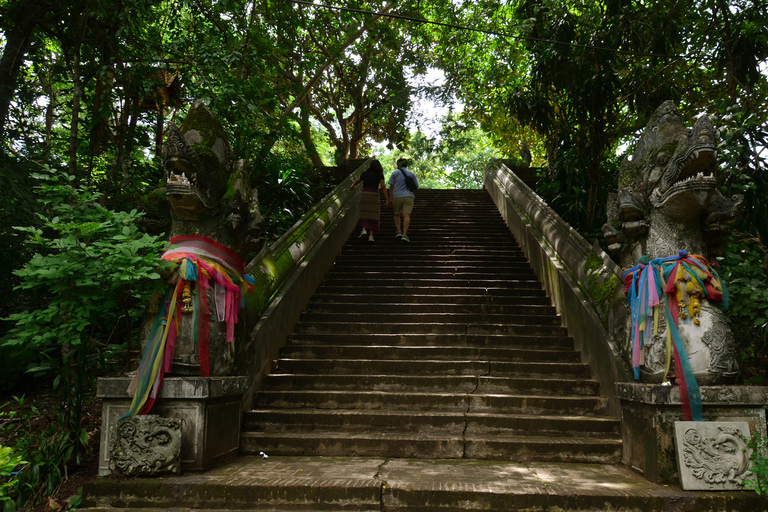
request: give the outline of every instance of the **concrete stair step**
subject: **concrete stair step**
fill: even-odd
[[[504,270],[492,273],[482,269],[474,271],[460,271],[449,268],[420,273],[424,278],[454,281],[477,282],[497,282],[503,280],[523,281],[538,280],[531,269],[522,269],[515,271]],[[362,280],[370,281],[379,280],[388,280],[399,281],[413,279],[413,272],[403,267],[390,270],[366,270],[362,268],[354,270],[348,270],[344,268],[335,269],[333,273],[326,277],[325,282],[357,280],[358,284]]]
[[[528,361],[570,363],[581,363],[580,354],[573,350],[546,350],[515,348],[442,346],[409,346],[369,345],[363,346],[306,344],[290,343],[281,350],[280,357],[286,359],[319,359],[336,360],[346,358],[352,359],[393,360],[410,360],[417,361],[443,359],[448,360],[462,359],[467,360],[473,359],[498,362],[505,361],[521,362]]]
[[[303,390],[299,391],[283,390],[262,390],[254,398],[254,407],[336,409],[400,410],[483,412],[504,411],[508,413],[531,414],[550,414],[561,413],[585,415],[604,414],[606,401],[603,397],[585,396],[547,396],[453,393],[378,391],[329,391]]]
[[[200,474],[186,474],[161,478],[139,478],[118,480],[104,478],[88,483],[82,506],[91,511],[115,512],[119,510],[181,512],[186,510],[220,512],[235,510],[301,511],[381,511],[381,485],[368,470],[371,459],[324,459],[320,461],[304,461],[295,467],[278,463],[267,466],[261,465],[277,459],[257,457],[239,457],[235,463],[238,469],[232,469],[232,463]]]
[[[433,435],[422,433],[413,434],[382,432],[371,433],[345,432],[312,432],[291,433],[275,432],[245,432],[241,439],[241,454],[256,454],[260,452],[280,456],[314,456],[333,457],[356,456],[397,458],[452,459],[472,458],[490,460],[552,462],[583,462],[607,464],[619,463],[621,452],[621,440],[614,439],[543,436],[539,437],[523,436],[496,436],[492,439],[466,437],[459,435]]]
[[[422,274],[418,277],[403,277],[389,276],[385,274],[378,278],[372,278],[368,280],[364,278],[349,278],[335,277],[324,281],[321,287],[342,287],[357,288],[361,286],[361,281],[371,283],[371,288],[386,287],[409,288],[434,287],[438,286],[456,290],[456,294],[462,288],[472,288],[499,289],[503,290],[510,289],[518,290],[523,289],[541,289],[540,282],[533,278],[499,279],[488,277],[480,279],[469,279],[458,277],[445,277]]]
[[[399,252],[420,253],[431,256],[436,259],[461,258],[473,257],[485,262],[513,260],[521,265],[529,266],[522,249],[513,238],[498,240],[493,244],[486,244],[478,245],[454,242],[449,238],[436,243],[432,248],[423,246],[414,247],[400,242],[393,232],[388,233],[384,231],[376,234],[377,241],[394,243],[379,244],[361,243],[350,243],[344,246],[340,255],[343,258],[351,258],[365,255],[380,258],[384,255],[379,253]],[[350,240],[357,240],[364,241],[358,232],[350,234]]]
[[[444,323],[474,325],[481,324],[503,325],[508,324],[515,325],[560,326],[560,318],[551,314],[541,315],[477,313],[443,312],[399,312],[395,315],[391,312],[380,312],[377,307],[377,312],[364,312],[358,307],[358,312],[323,312],[312,310],[304,312],[301,317],[301,322],[316,323],[334,323],[339,324],[353,322],[364,322],[381,325],[397,323],[402,324],[425,323]]]
[[[328,284],[322,284],[318,290],[321,294],[347,294],[354,293],[360,295],[388,296],[393,295],[444,295],[457,296],[457,290],[461,289],[461,294],[479,296],[504,297],[526,295],[545,297],[545,292],[531,283],[523,284],[513,288],[467,286],[457,287],[439,286],[438,282],[429,286],[420,284],[415,280],[407,285],[395,286],[386,286],[373,283],[369,286],[347,286]]]
[[[393,346],[454,346],[512,348],[523,347],[540,350],[574,350],[573,341],[569,336],[517,335],[490,334],[482,335],[453,334],[419,333],[294,333],[288,337],[289,344],[322,344]]]
[[[399,254],[406,254],[413,257],[407,261],[407,268],[416,268],[423,269],[444,267],[451,268],[484,269],[490,271],[498,271],[518,269],[529,269],[530,265],[522,252],[501,254],[491,248],[487,248],[480,254],[469,253],[452,248],[446,248],[441,251],[434,249],[421,249],[399,242],[393,247],[376,244],[360,245],[360,252],[344,251],[338,256],[335,265],[339,268],[345,268],[351,266],[362,266],[369,269],[376,269],[386,265],[401,268],[405,266],[403,261],[393,256]]]
[[[556,316],[556,311],[553,306],[545,305],[493,305],[483,302],[467,303],[444,302],[449,300],[442,296],[438,296],[443,302],[415,303],[377,303],[374,310],[378,313],[396,314],[409,313],[448,313],[455,314],[460,313],[478,315],[488,314],[493,315],[504,315],[508,317],[515,315],[522,316]],[[360,303],[351,301],[345,302],[313,301],[307,306],[307,311],[314,314],[321,313],[356,312],[361,310]]]
[[[308,408],[294,409],[269,408],[265,409],[254,409],[245,413],[243,421],[244,427],[249,432],[337,431],[342,429],[347,432],[390,432],[394,433],[413,432],[428,435],[433,433],[447,435],[465,434],[469,436],[516,436],[563,437],[567,436],[619,438],[620,422],[612,418],[558,415],[532,415],[489,413],[476,413],[460,411],[383,410],[367,409],[312,409]]]
[[[319,390],[352,391],[356,390],[426,392],[443,393],[449,389],[455,393],[508,394],[525,394],[551,396],[597,396],[599,387],[596,380],[590,379],[546,377],[527,377],[487,375],[395,375],[391,374],[379,375],[362,374],[350,375],[326,374],[319,380],[315,374],[271,373],[264,378],[263,390]]]
[[[312,298],[310,306],[321,303],[350,302],[358,304],[382,303],[417,304],[442,303],[448,300],[457,305],[472,304],[483,304],[503,306],[551,306],[550,300],[545,294],[543,290],[530,290],[522,291],[518,296],[504,297],[493,297],[484,294],[462,295],[455,295],[446,300],[445,294],[437,294],[419,293],[396,295],[390,294],[385,297],[373,294],[365,294],[350,290],[345,292],[329,293],[319,290]]]
[[[353,334],[413,334],[417,333],[434,334],[476,334],[481,335],[488,334],[566,336],[567,332],[564,327],[553,325],[530,325],[496,324],[491,325],[458,323],[423,323],[419,322],[409,323],[377,324],[370,324],[350,322],[302,322],[297,323],[295,333],[318,333],[329,332]]]
[[[378,375],[399,374],[418,375],[486,375],[499,376],[514,375],[519,377],[556,375],[566,378],[589,378],[589,366],[579,362],[510,362],[491,360],[411,360],[377,359],[284,359],[277,360],[273,367],[275,372],[323,375],[365,374]]]
[[[236,510],[327,512],[335,511],[384,512],[404,511],[411,512],[517,511],[534,512],[569,511],[576,512],[619,511],[627,512],[708,511],[753,512],[766,509],[763,498],[755,493],[735,492],[683,492],[679,487],[654,484],[621,464],[526,462],[460,459],[389,459],[382,457],[283,457],[271,454],[267,460],[260,456],[240,456],[205,474],[185,474],[160,478],[111,479],[103,478],[86,483],[81,510],[91,512],[222,512]]]

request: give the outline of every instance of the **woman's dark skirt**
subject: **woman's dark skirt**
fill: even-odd
[[[363,187],[360,194],[359,213],[359,226],[364,229],[375,232],[379,232],[380,220],[380,201],[378,188],[368,187]]]

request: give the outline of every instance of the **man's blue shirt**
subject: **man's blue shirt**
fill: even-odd
[[[389,186],[394,185],[392,196],[393,198],[404,197],[415,197],[413,193],[407,188],[403,174],[397,168],[390,176],[388,182]],[[406,168],[402,168],[405,172],[407,174],[418,183],[418,179],[414,173]]]

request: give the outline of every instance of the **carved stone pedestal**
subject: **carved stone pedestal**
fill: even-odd
[[[675,422],[682,419],[679,387],[618,382],[615,386],[616,396],[620,399],[622,412],[622,462],[643,474],[651,482],[666,484],[680,484],[675,447]],[[768,387],[740,386],[700,386],[704,421],[748,422],[750,432],[758,431],[765,435],[766,427],[766,408],[768,404]]]
[[[166,377],[163,382],[160,395],[151,412],[162,417],[182,420],[181,470],[203,471],[212,467],[226,456],[238,452],[241,418],[241,401],[246,388],[246,377]],[[109,463],[109,445],[119,417],[130,409],[131,398],[126,391],[131,378],[103,378],[98,380],[97,396],[102,398],[102,428],[99,458],[99,476],[111,475]]]

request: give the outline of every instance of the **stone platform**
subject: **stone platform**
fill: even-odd
[[[523,510],[528,511],[678,511],[715,512],[738,511],[760,512],[768,510],[768,502],[751,492],[686,492],[675,486],[654,484],[622,465],[558,463],[520,463],[478,460],[444,460],[367,458],[271,457],[240,456],[227,464],[207,472],[152,479],[131,479],[99,478],[85,487],[82,508],[91,512],[130,510],[226,510],[403,511]]]

